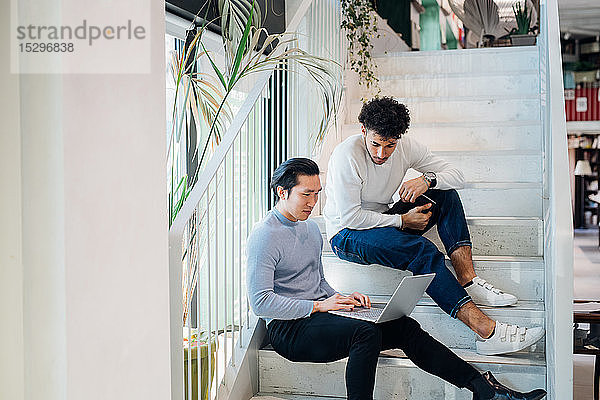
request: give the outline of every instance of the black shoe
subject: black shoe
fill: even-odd
[[[507,387],[498,382],[492,374],[492,373],[488,371],[481,375],[489,385],[494,389],[495,393],[493,397],[488,400],[538,400],[544,398],[546,395],[546,391],[542,389],[537,389],[527,393],[518,392]],[[475,395],[473,400],[480,400],[480,398]]]

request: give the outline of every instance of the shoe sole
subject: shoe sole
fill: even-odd
[[[531,397],[531,400],[540,400],[546,397],[547,396],[547,392],[543,390],[542,389],[542,393],[540,393],[534,397]],[[531,392],[527,394],[531,394],[534,392]]]
[[[483,350],[481,352],[479,348],[476,344],[476,350],[477,354],[484,355],[500,355],[509,354],[520,351],[531,346],[536,343],[543,338],[545,334],[545,330],[542,330],[541,334],[534,340],[530,342],[532,343],[527,344],[515,349],[512,349],[508,351],[500,351],[502,352],[487,350]]]
[[[491,304],[493,303],[476,302],[474,301],[475,304],[479,306],[498,307],[503,307],[516,305],[518,303],[518,299],[513,301],[498,302]]]

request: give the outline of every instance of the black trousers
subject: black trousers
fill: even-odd
[[[420,368],[447,381],[460,388],[466,387],[471,380],[481,375],[478,371],[424,331],[414,319],[406,317],[380,324],[343,317],[327,313],[316,313],[307,318],[292,320],[273,320],[268,326],[267,334],[273,347],[277,353],[289,360],[299,362],[332,362],[349,356],[345,377],[348,400],[373,400],[376,367],[380,351],[399,348]]]

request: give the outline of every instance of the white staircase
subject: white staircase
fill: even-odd
[[[544,326],[548,314],[544,304],[546,283],[544,252],[543,189],[544,185],[542,97],[540,86],[539,47],[505,48],[391,54],[377,60],[382,95],[391,95],[407,105],[411,114],[411,126],[407,134],[428,146],[433,151],[462,169],[466,179],[466,187],[459,192],[464,204],[473,243],[473,251],[477,273],[497,286],[519,297],[519,303],[514,307],[484,309],[492,318],[525,326]],[[545,339],[526,350],[509,356],[485,357],[474,353],[475,335],[461,323],[448,317],[426,296],[412,314],[432,335],[482,370],[490,370],[502,381],[522,390],[546,387]],[[259,392],[275,399],[300,399],[341,398],[345,395],[344,376],[345,360],[326,364],[290,363],[267,347],[259,351]],[[375,391],[375,399],[470,399],[470,392],[456,388],[420,370],[401,354],[387,353],[380,358]],[[365,266],[338,260],[325,240],[324,265],[326,276],[334,288],[343,292],[360,291],[377,298],[389,297],[404,273],[376,265]],[[356,98],[347,99],[348,118],[338,142],[360,131],[356,119],[360,109],[360,91],[356,91]],[[434,228],[426,234],[443,251]],[[324,150],[330,152],[336,143],[329,143]]]
[[[294,395],[293,399],[315,399],[311,396],[320,396],[332,398],[345,398],[345,390],[344,373],[346,360],[323,364],[290,362],[280,357],[273,351],[261,350],[259,361],[259,380],[262,393],[277,396],[281,393],[290,395]],[[421,400],[446,399],[469,400],[473,397],[469,391],[457,388],[417,368],[407,358],[394,356],[381,356],[378,365],[374,397],[383,400],[417,399]],[[543,387],[545,380],[545,367],[542,361],[529,358],[505,357],[482,357],[470,352],[456,351],[460,356],[473,362],[477,369],[493,371],[495,376],[514,387],[524,390],[533,387]]]

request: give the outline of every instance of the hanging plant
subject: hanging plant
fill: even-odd
[[[379,80],[376,75],[376,65],[372,57],[372,51],[373,47],[372,40],[379,37],[376,18],[372,0],[341,0],[342,12],[342,22],[341,27],[345,30],[347,39],[349,43],[349,56],[350,68],[359,74],[359,84],[364,86],[368,89],[372,89],[378,94],[380,93]]]

